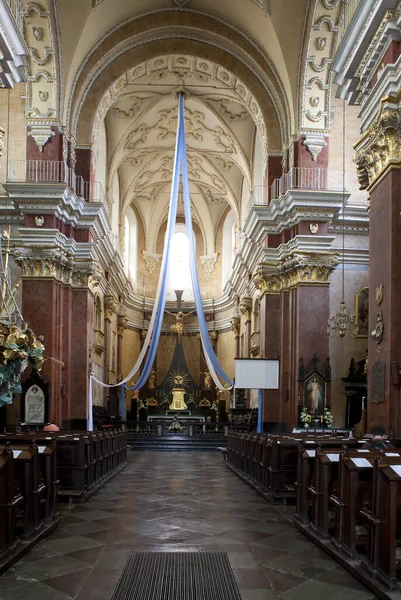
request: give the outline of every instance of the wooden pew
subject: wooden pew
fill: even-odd
[[[381,452],[376,459],[374,469],[372,502],[364,507],[360,512],[368,530],[366,551],[368,556],[362,561],[361,566],[362,570],[378,581],[391,591],[400,591],[401,585],[401,575],[399,561],[399,555],[401,544],[401,457],[387,456],[393,452],[389,450],[385,453]]]
[[[17,537],[17,512],[22,506],[24,500],[22,495],[16,488],[14,477],[14,463],[12,450],[8,446],[4,446],[0,453],[0,565],[4,558],[16,549],[20,543]]]

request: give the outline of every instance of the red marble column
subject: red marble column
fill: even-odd
[[[62,342],[59,332],[61,295],[62,290],[60,284],[53,280],[48,280],[37,278],[24,278],[22,284],[22,313],[27,323],[37,336],[42,335],[44,338],[45,354],[60,361],[62,360],[61,348]],[[50,419],[57,423],[61,423],[62,417],[62,412],[60,392],[61,372],[62,365],[52,360],[46,359],[42,371],[42,377],[50,381]]]
[[[296,289],[292,290],[291,295],[290,327],[292,331],[290,346],[291,355],[289,376],[292,380],[289,414],[289,420],[287,424],[290,428],[297,425],[298,411],[298,369],[300,357],[304,357],[304,365],[307,372],[312,369],[312,359],[315,353],[319,359],[318,368],[322,369],[325,361],[329,355],[329,340],[326,333],[329,316],[329,285],[299,285]]]
[[[369,331],[371,332],[376,328],[378,312],[383,314],[384,332],[382,342],[376,343],[370,336],[368,344],[368,401],[367,422],[368,430],[373,426],[380,425],[397,436],[401,434],[400,390],[401,346],[401,314],[400,309],[401,287],[400,267],[401,263],[401,221],[400,217],[401,207],[401,170],[393,169],[382,179],[371,193],[369,240],[370,250],[369,279],[370,300],[369,313]],[[383,288],[383,300],[379,303],[375,296],[376,290],[381,284]],[[380,367],[384,372],[384,379],[380,374]]]
[[[290,326],[290,292],[286,290],[282,292],[280,297],[281,305],[281,349],[280,372],[280,402],[282,422],[287,423],[292,422],[294,409],[290,403],[290,399],[296,396],[293,379],[289,374],[292,372],[290,363],[291,355],[290,350],[292,346],[292,329]]]
[[[280,358],[281,354],[281,299],[279,294],[264,294],[260,301],[260,345],[262,358]],[[262,423],[282,422],[282,406],[280,400],[280,390],[265,390],[263,393],[263,408]]]

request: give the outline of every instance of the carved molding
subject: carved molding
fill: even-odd
[[[265,294],[278,294],[284,291],[295,287],[300,284],[319,285],[327,285],[331,274],[339,263],[337,256],[333,253],[322,253],[307,252],[303,253],[294,253],[281,260],[277,266],[266,265],[262,264],[258,266],[253,275],[253,281],[261,296]]]
[[[104,304],[105,318],[109,319],[110,320],[113,315],[117,313],[119,306],[119,304],[116,298],[110,294],[106,294],[104,298]]]
[[[33,121],[41,121],[40,126],[44,129],[50,130],[50,124],[49,119],[53,121],[58,118],[59,96],[62,96],[62,90],[58,88],[58,62],[59,49],[57,45],[57,34],[54,29],[51,11],[53,6],[50,0],[41,0],[41,4],[27,0],[23,0],[23,4],[25,20],[25,38],[29,50],[26,107],[26,116],[29,124]],[[46,138],[38,133],[32,135],[41,150],[52,134]]]
[[[15,261],[20,267],[22,271],[22,277],[49,278],[53,278],[68,285],[70,281],[74,265],[74,260],[73,256],[59,249],[50,249],[40,246],[36,246],[29,249],[25,248],[15,249],[13,254]]]
[[[282,289],[289,289],[295,287],[300,284],[309,284],[320,285],[329,283],[329,278],[339,262],[335,254],[323,254],[310,252],[301,254],[296,253],[282,260],[277,268],[281,278]]]
[[[377,118],[360,141],[355,146],[356,151],[355,160],[360,188],[370,190],[375,183],[393,166],[397,166],[401,165],[401,139],[399,133],[401,122],[401,94],[396,97],[390,96],[381,100],[381,107]]]
[[[238,306],[239,310],[245,317],[245,322],[247,322],[251,320],[252,308],[252,298],[250,297],[242,297]]]
[[[269,268],[263,265],[259,265],[253,275],[252,279],[256,287],[259,291],[260,296],[267,294],[275,294],[280,293],[282,288],[281,277],[277,273],[276,269],[273,271]]]
[[[239,315],[233,315],[230,322],[231,324],[232,331],[233,331],[236,338],[239,337],[240,333],[240,323],[241,319]]]
[[[209,276],[214,271],[218,257],[218,253],[212,253],[214,254],[200,256],[200,260],[202,265],[203,265],[205,271]]]
[[[0,158],[2,155],[2,151],[4,147],[4,139],[3,139],[6,132],[1,126],[0,129]]]
[[[123,314],[119,314],[117,317],[117,332],[119,336],[123,336],[124,332],[127,328],[128,324],[128,320],[126,316]]]
[[[28,136],[32,137],[35,141],[39,149],[41,153],[45,145],[51,138],[55,136],[55,132],[52,129],[52,125],[44,123],[39,124],[31,124],[30,129]]]
[[[319,133],[316,132],[312,133],[306,133],[302,144],[305,145],[312,156],[313,161],[316,161],[322,149],[326,147],[327,145],[324,133]]]
[[[155,270],[157,264],[160,260],[162,256],[162,255],[154,253],[147,252],[143,249],[142,254],[142,255],[144,259],[146,268],[150,274],[151,273]]]

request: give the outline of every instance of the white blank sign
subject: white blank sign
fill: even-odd
[[[235,359],[235,387],[242,389],[279,389],[279,361],[276,359]]]

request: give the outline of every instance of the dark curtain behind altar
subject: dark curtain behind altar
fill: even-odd
[[[199,387],[200,383],[200,340],[197,335],[193,335],[189,336],[183,336],[182,340],[184,355],[185,360],[188,367],[189,372],[195,384]]]

